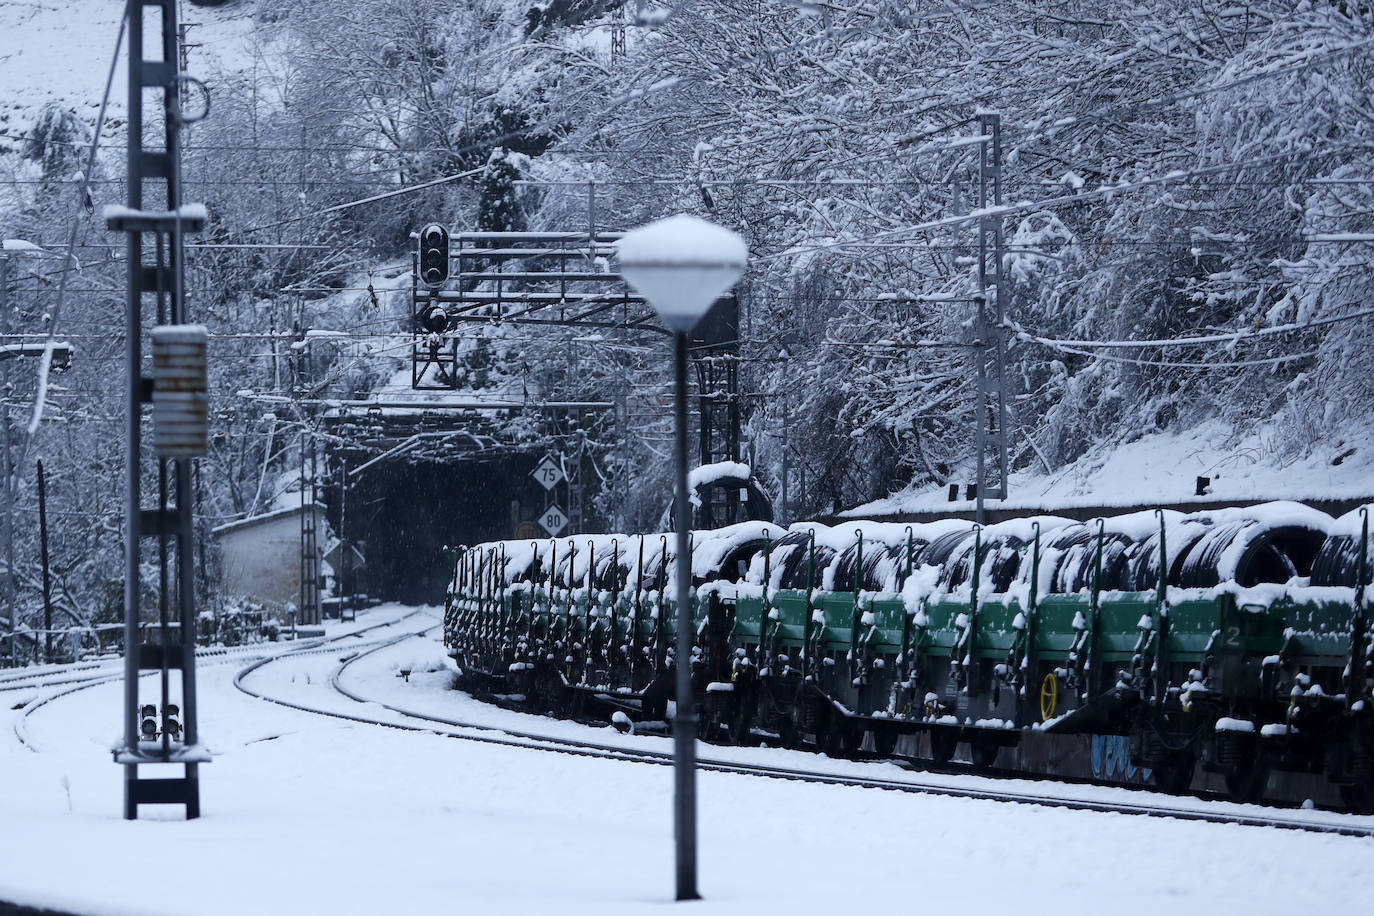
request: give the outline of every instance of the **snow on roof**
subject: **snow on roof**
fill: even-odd
[[[1142,544],[1155,544],[1162,523],[1171,547],[1193,543],[1199,535],[1224,537],[1226,548],[1216,561],[1216,569],[1223,582],[1234,578],[1250,547],[1277,530],[1305,530],[1314,537],[1359,530],[1359,514],[1351,513],[1339,520],[1299,503],[1279,501],[1254,506],[1188,514],[1172,510],[1151,510],[1084,522],[1047,514],[1011,519],[983,527],[978,535],[984,545],[1012,538],[1028,545],[1039,528],[1042,546],[1040,578],[1048,583],[1066,552],[1087,551],[1100,523],[1103,535]],[[766,537],[776,543],[789,534],[801,536],[801,542],[773,551],[773,578],[780,576],[787,556],[797,549],[806,549],[807,534],[813,536],[816,547],[827,550],[822,582],[830,583],[843,555],[853,550],[861,535],[866,546],[898,558],[905,544],[924,545],[951,534],[962,535],[950,559],[971,551],[977,526],[971,520],[957,518],[910,524],[853,520],[830,526],[815,522],[795,522],[787,531],[768,522],[750,521],[718,529],[693,531],[693,574],[700,577],[715,571],[734,548]],[[642,545],[646,571],[658,570],[660,555],[675,557],[676,536],[669,532],[640,535],[585,535],[536,541],[506,541],[477,545],[480,550],[505,550],[507,582],[526,571],[536,552],[542,559],[556,549],[562,581],[585,582],[593,552],[600,573],[616,555],[621,565],[633,572]],[[751,582],[762,581],[762,551],[754,556],[748,576]]]
[[[571,558],[571,582],[584,581],[594,557],[598,571],[603,570],[610,561],[616,560],[625,566],[638,550],[639,537],[622,534],[581,534],[566,537],[531,539],[516,539],[479,543],[472,548],[484,552],[493,551],[504,558],[504,574],[506,583],[514,582],[517,577],[526,573],[536,558],[545,564],[551,556],[558,569],[566,569]]]
[[[217,535],[240,529],[253,527],[293,515],[299,515],[302,510],[302,505],[296,505],[229,522],[212,528],[211,533]],[[318,511],[323,511],[323,506],[316,504],[314,508]]]

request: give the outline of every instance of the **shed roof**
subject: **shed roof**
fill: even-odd
[[[303,506],[293,506],[226,523],[211,529],[211,533],[217,536],[240,529],[247,529],[301,513]],[[316,512],[323,511],[323,506],[317,503],[311,505]]]

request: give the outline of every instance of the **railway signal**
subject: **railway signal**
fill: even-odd
[[[440,224],[430,224],[421,229],[419,241],[419,279],[427,286],[436,289],[442,286],[449,276],[449,232]]]
[[[424,309],[419,315],[419,324],[427,332],[433,334],[441,334],[448,328],[448,315],[443,305],[433,305]]]
[[[178,705],[169,703],[164,707],[163,724],[163,732],[173,740],[179,740],[182,729],[180,721],[180,711]]]

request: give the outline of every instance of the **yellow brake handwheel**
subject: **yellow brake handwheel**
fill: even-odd
[[[1054,717],[1057,710],[1059,690],[1058,680],[1053,672],[1046,675],[1042,682],[1040,693],[1040,710],[1042,714],[1042,720],[1048,720]]]

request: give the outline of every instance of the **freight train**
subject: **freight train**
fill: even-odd
[[[693,534],[691,608],[695,638],[690,661],[702,739],[811,748],[838,755],[897,755],[926,764],[1153,785],[1173,793],[1213,789],[1240,800],[1304,801],[1374,811],[1374,622],[1366,596],[1370,561],[1367,506],[1337,519],[1294,502],[1192,514],[1161,510],[1081,522],[1041,516],[982,526],[957,519],[905,526],[870,522],[780,527],[757,521]],[[616,710],[639,722],[661,721],[671,713],[675,628],[674,537],[664,534],[494,542],[448,551],[451,584],[445,601],[444,640],[466,686],[546,713],[594,718]]]

